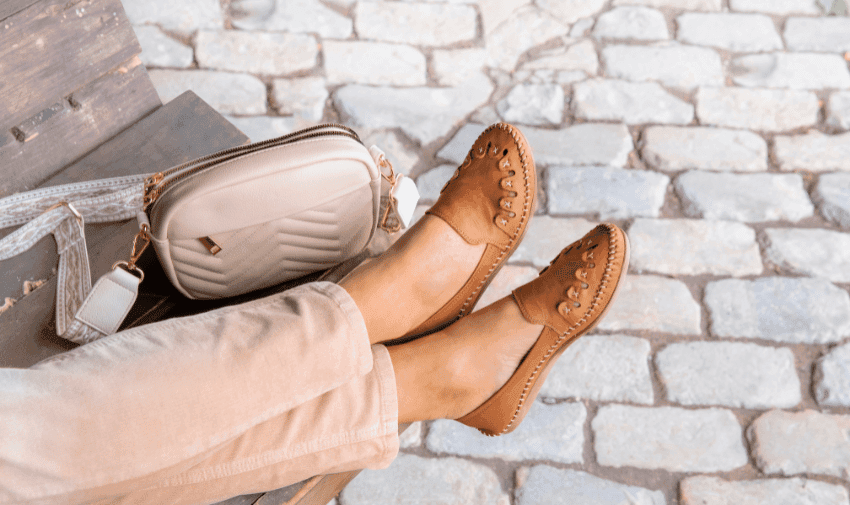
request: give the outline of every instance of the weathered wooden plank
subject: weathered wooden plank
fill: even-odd
[[[42,0],[6,19],[0,26],[0,129],[12,128],[140,53],[141,49],[127,18],[120,0]]]
[[[4,21],[11,16],[27,8],[40,0],[2,0],[0,3],[0,21]]]
[[[0,197],[36,187],[46,179],[150,113],[162,104],[138,56],[130,61],[75,91],[66,99],[61,99],[51,104],[37,114],[14,126],[11,130],[16,137],[14,141],[0,145]]]

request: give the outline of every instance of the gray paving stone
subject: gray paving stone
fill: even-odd
[[[789,50],[798,51],[809,51],[843,53],[850,50],[850,18],[846,17],[833,16],[813,18],[808,17],[790,18],[785,23],[784,37]]]
[[[749,343],[729,342],[691,342],[671,344],[656,354],[655,361],[665,387],[669,401],[685,405],[715,405],[751,409],[792,408],[801,402],[801,385],[796,372],[794,355],[790,349],[765,347]]]
[[[536,58],[522,65],[521,70],[545,70],[550,69],[564,72],[581,71],[588,75],[594,75],[598,73],[599,63],[594,43],[588,40],[583,40],[572,45],[559,47],[539,53]]]
[[[513,263],[529,263],[540,269],[548,266],[550,261],[556,257],[559,253],[571,243],[578,240],[595,227],[598,223],[579,218],[562,218],[540,215],[531,219],[525,236],[509,261]]]
[[[325,73],[330,84],[345,84],[349,83],[408,86],[425,85],[427,81],[425,55],[415,48],[407,45],[359,41],[339,41],[327,40],[322,43]]]
[[[847,62],[840,55],[809,53],[773,53],[741,56],[732,60],[731,67],[734,82],[740,86],[753,87],[804,89],[817,89],[830,88],[845,89],[850,87],[850,72],[847,67]]]
[[[610,311],[599,324],[598,329],[608,331],[635,330],[648,330],[657,332],[690,335],[698,335],[702,334],[700,307],[684,283],[678,280],[651,275],[626,275],[617,298],[610,307]]]
[[[515,11],[524,6],[530,3],[530,0],[479,0],[478,2],[485,36],[493,32],[497,27],[510,18]],[[475,3],[477,2],[471,1],[468,3]]]
[[[845,283],[850,282],[850,245],[850,234],[821,229],[767,229],[765,232],[767,240],[765,251],[767,258],[782,268],[794,273],[825,278],[834,282]]]
[[[810,91],[787,90],[704,87],[697,91],[697,115],[701,124],[765,131],[784,131],[817,124],[820,107],[816,95]]]
[[[437,157],[451,161],[456,165],[460,165],[464,161],[472,146],[477,139],[488,126],[480,123],[467,123],[462,126],[448,143],[438,152]]]
[[[778,15],[799,14],[819,15],[821,11],[815,0],[730,0],[730,6],[733,11],[746,12],[759,12]]]
[[[702,170],[748,172],[767,171],[768,150],[765,140],[752,132],[708,127],[694,127],[652,126],[644,131],[642,152],[644,160],[655,169],[670,172],[685,170]]]
[[[754,231],[746,225],[724,221],[714,221],[683,219],[636,219],[629,228],[628,232],[632,248],[630,265],[635,272],[648,272],[672,275],[719,275],[740,276],[761,274],[763,270],[760,254]]]
[[[616,401],[643,404],[652,404],[654,400],[653,387],[649,372],[650,343],[643,339],[621,335],[604,336],[593,335],[581,338],[570,346],[561,356],[551,370],[539,393],[541,397],[587,399],[595,401]]]
[[[688,410],[670,407],[649,408],[618,405],[601,406],[591,424],[594,434],[594,448],[600,465],[618,467],[629,466],[648,469],[662,469],[675,472],[706,472],[729,471],[747,464],[748,458],[742,443],[741,427],[734,415],[728,410],[716,409]]]
[[[317,41],[312,35],[303,34],[248,32],[231,30],[219,31],[200,30],[196,38],[196,57],[200,66],[204,68],[258,74],[283,75],[309,69],[316,65],[319,49]]]
[[[850,407],[850,343],[834,348],[818,361],[816,376],[821,376],[815,388],[815,395],[819,404],[823,406],[840,407]]]
[[[323,5],[320,0],[231,0],[231,18],[234,26],[242,30],[302,33],[314,33],[322,37],[345,39],[353,33],[352,20]]]
[[[445,184],[452,176],[457,169],[457,165],[441,165],[426,172],[418,176],[416,180],[417,188],[420,194],[420,202],[435,202],[439,198],[440,192]]]
[[[848,501],[848,493],[844,487],[823,482],[798,478],[788,479],[763,479],[748,481],[729,481],[714,477],[703,476],[685,478],[680,484],[682,505],[752,505],[775,504],[802,505],[846,505]]]
[[[786,171],[801,170],[814,172],[837,171],[850,171],[850,133],[835,135],[827,135],[815,130],[804,135],[788,136],[776,136],[774,143],[774,151],[779,168]]]
[[[591,17],[587,17],[579,19],[575,22],[571,28],[569,33],[570,37],[575,37],[577,38],[586,36],[588,31],[594,26],[595,20]]]
[[[704,300],[711,318],[711,334],[717,337],[752,338],[791,343],[821,344],[840,341],[850,333],[850,297],[847,292],[822,279],[777,277],[767,277],[749,281],[729,279],[709,283],[705,290]]]
[[[133,25],[155,24],[164,29],[188,35],[199,29],[219,29],[223,27],[224,22],[219,0],[188,0],[177,2],[166,0],[151,0],[143,2],[127,1],[122,3],[128,18]]]
[[[614,80],[594,79],[575,84],[573,93],[572,104],[576,117],[591,120],[613,120],[633,124],[648,123],[687,124],[694,119],[694,106],[667,92],[657,83],[636,83]]]
[[[689,90],[699,86],[721,86],[724,82],[721,60],[716,52],[707,48],[673,45],[655,46],[608,45],[602,51],[607,76],[635,81],[658,81],[671,87]]]
[[[471,6],[460,4],[407,3],[379,1],[358,1],[354,13],[357,32],[360,39],[404,43],[425,46],[444,46],[475,39],[478,19],[475,11]]]
[[[219,112],[225,114],[239,114],[254,115],[266,113],[266,87],[258,78],[249,75],[200,70],[150,70],[149,75],[163,103],[167,103],[187,90],[192,90],[202,99]]]
[[[238,117],[226,116],[228,120],[236,126],[241,131],[247,135],[252,142],[257,142],[285,135],[294,131],[302,127],[298,122],[296,118],[290,117],[283,118],[279,117],[260,116],[248,117]]]
[[[387,469],[376,470],[366,469],[344,488],[339,496],[340,505],[405,505],[413,503],[425,503],[437,505],[510,505],[509,496],[502,491],[500,482],[496,474],[488,467],[457,458],[425,458],[408,454],[400,454]]]
[[[850,129],[850,92],[835,92],[830,97],[827,106],[827,114],[826,123],[831,126],[845,130]]]
[[[616,6],[623,5],[643,5],[655,7],[665,7],[677,10],[698,11],[720,11],[722,8],[722,0],[614,0],[612,4]]]
[[[658,10],[645,7],[633,6],[625,6],[615,8],[602,14],[598,19],[592,33],[594,37],[601,39],[663,40],[670,39],[666,21],[662,13]]]
[[[143,52],[139,55],[143,64],[147,67],[161,67],[184,68],[189,67],[193,62],[193,49],[168,36],[155,26],[135,26],[134,30]]]
[[[553,15],[563,23],[570,24],[581,18],[592,16],[599,12],[605,4],[605,0],[536,0],[539,6]]]
[[[607,167],[552,167],[548,174],[548,201],[550,214],[593,214],[603,220],[636,217],[658,217],[665,198],[666,190],[670,180],[666,175],[648,171]]]
[[[445,453],[483,458],[497,458],[507,461],[521,461],[526,459],[547,460],[564,463],[583,463],[584,425],[587,415],[586,407],[581,403],[564,403],[549,405],[537,401],[529,410],[525,418],[515,431],[495,438],[484,435],[475,429],[450,420],[439,420],[432,422],[426,440],[426,445],[429,450],[436,453]]]
[[[554,38],[566,35],[569,31],[569,26],[562,23],[546,12],[531,6],[523,7],[486,37],[485,44],[487,51],[487,65],[507,71],[513,71],[520,56],[529,49]]]
[[[555,84],[521,84],[514,87],[505,98],[497,104],[497,111],[506,122],[534,125],[559,125],[562,120],[565,102],[565,96],[562,86]]]
[[[685,213],[690,216],[711,219],[752,222],[783,221],[795,222],[814,214],[814,207],[804,187],[802,177],[797,174],[736,174],[693,171],[681,175],[675,182],[675,187],[681,198]]]
[[[624,484],[600,478],[585,472],[566,469],[558,469],[545,465],[536,465],[529,469],[525,482],[516,492],[516,505],[560,505],[566,503],[572,503],[584,505],[666,505],[666,501],[662,492]]]
[[[403,449],[419,447],[422,445],[422,422],[418,421],[411,424],[399,438],[399,447]]]
[[[772,411],[762,415],[753,422],[747,433],[750,440],[756,464],[764,473],[771,474],[793,475],[804,473],[830,475],[845,479],[850,477],[850,415],[830,415],[811,410],[799,412]]]
[[[692,44],[716,47],[735,52],[755,52],[782,49],[783,45],[771,19],[767,16],[759,14],[716,13],[686,13],[677,18],[678,28],[678,40]]]
[[[473,76],[475,72],[480,72],[486,61],[487,56],[485,50],[481,48],[473,48],[469,49],[441,50],[434,50],[432,53],[432,68],[434,72],[434,76],[438,84],[444,86],[452,86],[460,84]]]
[[[295,115],[307,121],[320,122],[323,116],[325,105],[329,95],[326,86],[325,79],[320,77],[305,77],[307,78],[284,79],[274,79],[273,84],[273,94],[277,111],[284,115]]]
[[[814,192],[814,197],[818,201],[821,214],[827,219],[844,228],[850,229],[850,174],[826,174],[821,176]]]
[[[406,175],[410,175],[414,166],[420,161],[420,152],[416,149],[409,147],[405,142],[402,135],[394,131],[380,129],[378,130],[359,130],[358,133],[366,146],[376,145],[385,153],[386,157],[393,166],[394,172]]]
[[[374,87],[359,85],[345,85],[333,94],[336,107],[347,121],[354,126],[362,126],[371,128],[400,127],[407,135],[423,144],[428,144],[446,134],[465,117],[487,101],[493,88],[488,78],[480,74],[460,86],[453,88],[440,88],[418,87],[410,88]]]
[[[535,163],[539,165],[601,165],[624,166],[633,147],[632,138],[626,126],[619,124],[585,123],[555,130],[532,128],[523,128],[523,132],[533,149]]]
[[[491,283],[479,299],[475,307],[476,309],[485,307],[511,294],[512,290],[533,280],[538,277],[538,269],[534,267],[512,265],[508,264],[503,267],[496,275]]]

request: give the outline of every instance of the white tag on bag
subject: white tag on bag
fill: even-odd
[[[396,183],[391,190],[391,197],[396,200],[396,212],[402,223],[405,230],[409,225],[420,197],[418,190],[414,182],[409,178],[398,174]]]
[[[137,297],[141,278],[119,266],[116,266],[97,281],[75,317],[82,322],[106,335],[110,335],[116,332],[132,307]]]

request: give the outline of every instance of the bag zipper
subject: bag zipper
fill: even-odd
[[[334,123],[328,123],[307,128],[279,137],[259,142],[227,149],[199,158],[184,163],[164,171],[158,172],[145,179],[143,206],[143,211],[147,211],[168,188],[176,182],[189,176],[227,161],[261,150],[319,137],[338,136],[350,138],[356,141],[362,145],[362,141],[354,130],[346,126]]]

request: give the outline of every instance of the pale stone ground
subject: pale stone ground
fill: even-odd
[[[482,300],[482,307],[532,278],[557,252],[601,220],[612,220],[629,231],[633,248],[631,273],[612,312],[595,333],[581,340],[560,358],[535,406],[516,433],[493,440],[450,420],[417,425],[402,439],[402,453],[389,469],[363,472],[338,499],[342,505],[421,503],[452,504],[763,504],[850,505],[850,120],[850,17],[826,15],[820,0],[124,0],[145,52],[141,55],[164,102],[191,88],[256,141],[322,121],[340,121],[355,127],[368,142],[381,145],[399,170],[416,178],[423,195],[422,214],[486,124],[503,120],[519,125],[529,139],[542,176],[542,204],[524,242]]]

